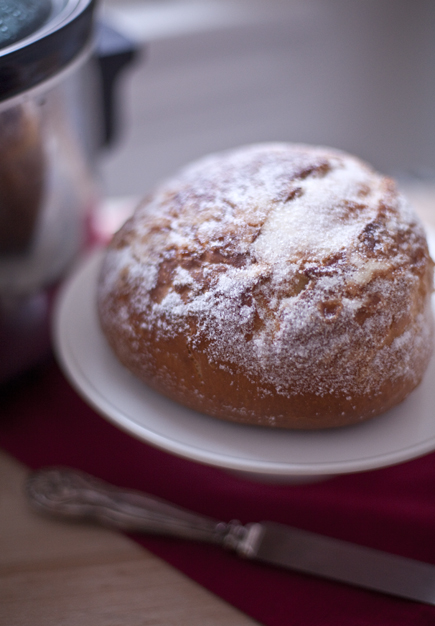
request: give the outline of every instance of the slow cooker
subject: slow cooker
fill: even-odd
[[[71,266],[88,244],[90,217],[98,200],[95,169],[98,152],[112,134],[113,103],[108,101],[113,93],[113,83],[119,69],[134,57],[134,47],[122,47],[110,31],[107,47],[107,30],[96,21],[95,0],[0,0],[0,383],[4,383],[39,362],[49,350],[50,303],[54,292]],[[110,42],[115,40],[115,50],[110,52]]]

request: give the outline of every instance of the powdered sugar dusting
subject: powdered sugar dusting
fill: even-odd
[[[355,158],[335,150],[287,144],[260,144],[205,158],[162,185],[139,209],[113,240],[104,265],[99,288],[99,307],[104,327],[124,328],[125,336],[149,334],[166,339],[182,335],[190,351],[204,351],[211,366],[239,372],[257,382],[261,393],[287,395],[302,390],[317,394],[376,394],[386,379],[413,377],[415,356],[424,344],[431,345],[431,331],[429,295],[423,310],[416,312],[418,294],[428,264],[424,231],[405,199],[398,195],[392,183]],[[139,352],[135,356],[139,365],[147,357]]]
[[[379,184],[364,197],[364,212],[358,190],[373,182],[373,175],[350,160],[341,162],[337,159],[334,168],[325,176],[308,178],[300,182],[298,194],[291,202],[279,202],[269,213],[260,236],[254,244],[257,255],[272,264],[284,262],[302,254],[310,259],[318,261],[332,253],[343,250],[352,243],[367,222],[375,218],[380,198]],[[348,208],[351,203],[355,206],[360,205],[360,209],[356,208],[354,215],[348,216]]]

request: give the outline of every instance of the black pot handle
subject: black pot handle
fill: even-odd
[[[104,117],[103,135],[100,147],[107,147],[112,145],[117,138],[119,133],[120,119],[116,88],[120,75],[124,69],[137,59],[140,50],[139,46],[108,24],[99,20],[96,24],[96,38],[95,55],[101,76],[103,113]]]

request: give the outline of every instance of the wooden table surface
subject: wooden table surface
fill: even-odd
[[[221,626],[225,625],[248,626],[254,622],[124,536],[106,529],[83,524],[75,524],[49,519],[30,510],[23,495],[23,487],[27,470],[4,452],[0,452],[0,625],[5,626],[184,626]]]
[[[27,469],[0,450],[0,626],[85,626],[188,625],[215,626],[224,625],[245,626],[256,623],[201,587],[121,534],[93,526],[65,523],[38,515],[29,509],[22,492]],[[435,227],[435,187],[416,186],[407,190],[417,210],[426,223]]]

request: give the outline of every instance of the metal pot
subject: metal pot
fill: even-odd
[[[54,290],[88,242],[90,217],[98,199],[95,171],[96,158],[102,145],[107,144],[113,132],[113,105],[107,98],[113,95],[113,82],[119,69],[134,56],[134,49],[121,48],[112,33],[105,29],[95,29],[95,0],[2,0],[0,7],[0,383],[7,381],[38,362],[49,350],[50,301]]]

